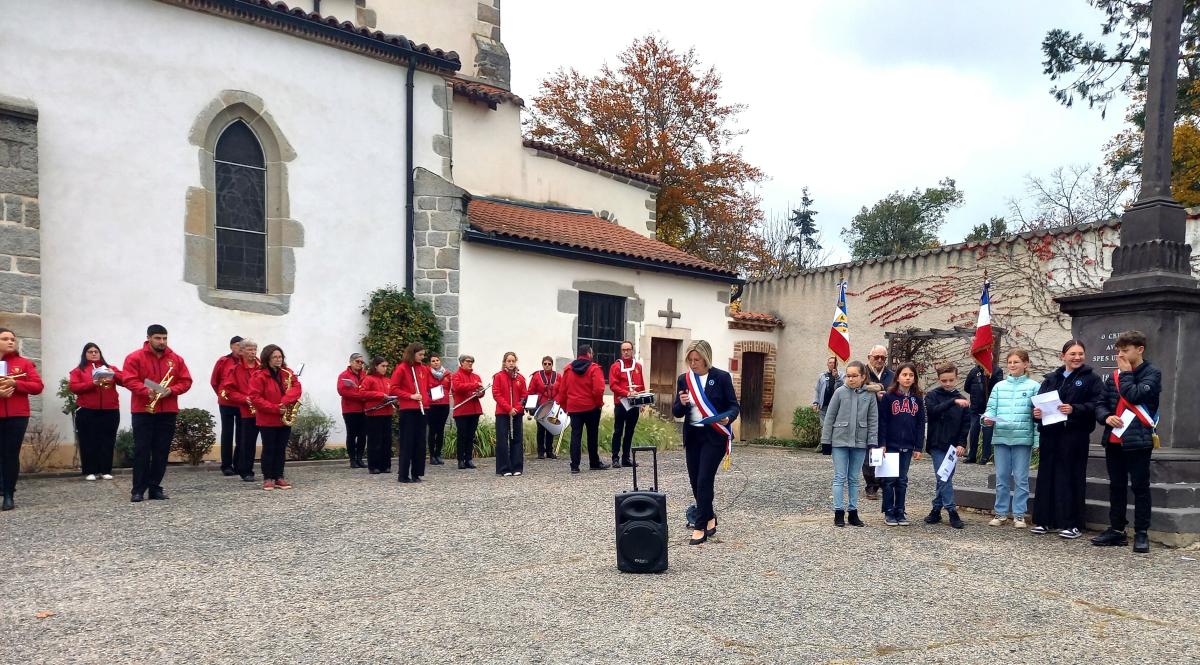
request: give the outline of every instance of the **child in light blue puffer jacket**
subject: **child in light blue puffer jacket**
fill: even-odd
[[[994,426],[993,442],[996,473],[996,485],[994,517],[988,525],[1001,526],[1011,514],[1015,527],[1024,529],[1029,493],[1029,480],[1031,453],[1038,439],[1037,421],[1033,418],[1031,398],[1038,393],[1040,384],[1026,375],[1030,363],[1027,351],[1017,348],[1007,353],[1007,376],[993,388],[981,420],[985,426]]]

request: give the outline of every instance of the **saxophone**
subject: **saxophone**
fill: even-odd
[[[173,369],[173,363],[170,364],[167,372],[160,381],[159,385],[164,388],[168,387],[174,380]],[[150,400],[147,406],[147,413],[154,414],[156,410],[157,404],[165,393],[156,393]]]
[[[292,426],[298,414],[300,403],[301,402],[297,401],[290,404],[285,404],[281,405],[281,420],[285,426]],[[289,369],[284,377],[284,393],[289,392],[293,382],[293,374]]]

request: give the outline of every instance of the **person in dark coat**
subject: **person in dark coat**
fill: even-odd
[[[1151,517],[1151,502],[1149,468],[1152,450],[1158,444],[1155,429],[1158,415],[1162,383],[1161,371],[1143,358],[1147,342],[1146,336],[1137,330],[1121,333],[1115,343],[1118,350],[1118,368],[1106,381],[1103,397],[1096,409],[1096,419],[1106,426],[1102,436],[1110,488],[1110,527],[1102,534],[1092,539],[1093,544],[1099,546],[1118,546],[1126,544],[1127,494],[1130,489],[1134,497],[1134,521],[1135,537],[1133,552],[1149,553],[1148,531]],[[1118,433],[1123,424],[1122,414],[1133,410],[1134,416],[1125,429]]]
[[[993,451],[992,445],[993,427],[982,425],[982,416],[986,408],[988,399],[993,388],[1004,379],[1004,371],[997,366],[990,376],[980,365],[975,365],[968,373],[965,382],[964,389],[969,396],[970,402],[971,423],[968,435],[969,445],[965,463],[973,463],[986,464],[991,459]],[[980,438],[982,434],[982,448],[980,448]]]
[[[1034,503],[1032,534],[1044,534],[1056,529],[1060,536],[1067,539],[1080,538],[1084,525],[1086,474],[1090,437],[1096,426],[1096,410],[1103,388],[1100,377],[1085,363],[1086,347],[1081,340],[1070,340],[1062,348],[1063,365],[1045,376],[1038,392],[1044,394],[1057,391],[1062,404],[1058,410],[1067,416],[1067,421],[1048,425],[1039,424],[1040,440],[1039,464]],[[1035,407],[1033,416],[1040,421],[1046,415]]]
[[[927,423],[926,449],[930,454],[935,474],[936,486],[930,514],[923,520],[928,524],[935,524],[941,521],[941,508],[947,509],[949,522],[951,528],[962,529],[965,525],[957,512],[953,483],[953,471],[945,481],[936,475],[952,447],[960,457],[965,451],[964,445],[970,428],[969,400],[957,389],[958,369],[953,363],[946,363],[936,367],[937,377],[940,385],[925,395]]]
[[[713,505],[715,476],[731,441],[731,425],[740,412],[731,376],[723,370],[711,367],[712,353],[711,347],[705,340],[696,340],[689,345],[685,358],[689,370],[678,377],[676,394],[672,408],[673,416],[684,419],[683,436],[688,473],[697,509],[690,545],[700,545],[716,533],[717,521]],[[702,423],[707,418],[720,416],[711,423]]]
[[[865,389],[875,394],[877,398],[882,399],[885,391],[891,386],[895,379],[895,372],[887,364],[887,349],[878,344],[869,351],[867,365],[867,375]],[[869,456],[862,468],[867,500],[878,500],[881,484],[875,475],[875,468],[869,465]]]

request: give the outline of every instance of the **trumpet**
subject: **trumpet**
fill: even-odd
[[[298,414],[300,404],[297,400],[296,402],[281,405],[281,420],[285,426],[292,426]],[[284,377],[284,392],[289,392],[293,382],[293,375],[289,370]]]
[[[159,386],[163,388],[168,388],[174,379],[173,368],[173,364],[169,366],[169,367],[167,372],[159,382]],[[147,406],[147,413],[154,414],[159,400],[167,393],[157,392],[150,400]]]

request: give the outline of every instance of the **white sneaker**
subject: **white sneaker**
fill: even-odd
[[[522,472],[521,471],[517,471],[512,474],[514,476],[521,476],[522,474]]]
[[[513,473],[509,472],[507,472],[502,475],[505,477],[509,477],[513,476]]]
[[[104,474],[100,477],[105,480],[112,480],[113,476],[110,474]]]
[[[1048,533],[1048,531],[1046,527],[1040,525],[1036,525],[1030,529],[1030,533],[1037,535],[1042,535]]]
[[[1018,529],[1022,529],[1026,528],[1026,523],[1023,518],[1015,518],[1013,524],[1014,527]]]
[[[1072,528],[1060,531],[1059,536],[1065,539],[1076,539],[1082,537],[1082,532],[1077,528]]]
[[[86,481],[96,481],[98,477],[94,474],[88,474],[85,478]]]
[[[1000,526],[1004,524],[1007,518],[1005,517],[997,516],[992,519],[988,524],[990,526],[996,527]]]

